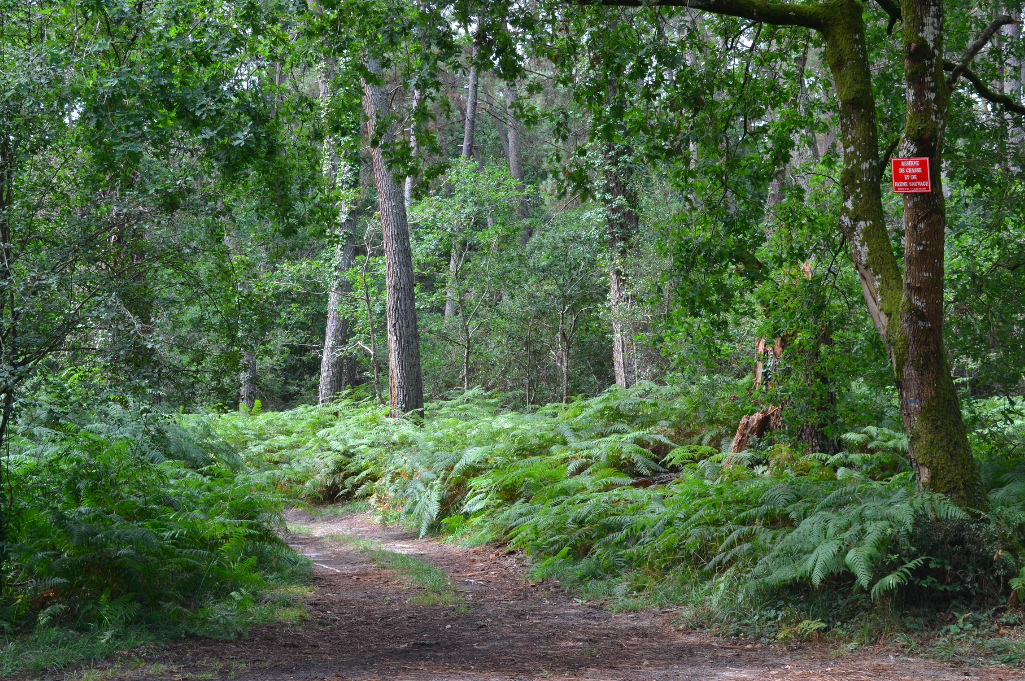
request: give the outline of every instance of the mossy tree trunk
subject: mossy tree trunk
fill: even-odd
[[[945,203],[942,189],[941,156],[949,93],[943,68],[943,9],[941,0],[902,0],[905,87],[908,106],[903,137],[898,149],[899,156],[929,158],[931,192],[904,195],[905,260],[903,288],[898,320],[890,320],[888,343],[900,398],[901,413],[909,440],[909,454],[921,486],[946,494],[961,505],[980,507],[983,500],[943,342]]]
[[[629,162],[621,145],[606,142],[602,148],[603,174],[601,192],[606,214],[610,254],[610,303],[613,349],[613,361],[615,381],[619,387],[627,388],[637,382],[637,376],[635,350],[630,326],[631,302],[626,261],[638,229],[637,198],[631,180]]]
[[[809,6],[750,0],[663,0],[654,4],[681,6],[778,25],[802,26],[820,32],[826,41],[826,57],[836,87],[843,152],[840,228],[848,241],[871,319],[886,344],[899,394],[912,462],[921,487],[946,494],[958,505],[979,507],[983,501],[942,340],[944,204],[940,181],[942,138],[949,92],[942,71],[943,16],[940,0],[903,0],[899,12],[903,20],[905,81],[908,95],[908,112],[901,154],[930,158],[933,192],[905,198],[906,264],[902,274],[887,233],[881,201],[878,126],[865,33],[864,6],[856,0],[830,0]],[[601,0],[608,5],[649,5],[635,0]],[[896,16],[897,10],[886,0],[883,7]]]

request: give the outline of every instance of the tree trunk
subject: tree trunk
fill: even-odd
[[[0,363],[7,368],[16,368],[18,357],[19,308],[12,263],[12,232],[8,211],[14,202],[14,160],[10,135],[0,135]],[[14,414],[15,392],[18,382],[18,373],[7,369],[0,378],[0,445],[0,475],[4,481],[10,481],[10,470],[9,427]],[[0,591],[6,587],[8,556],[8,536],[14,513],[14,488],[9,484],[0,484]]]
[[[363,293],[363,301],[365,306],[367,321],[368,336],[370,344],[368,349],[372,372],[373,385],[378,404],[384,404],[380,389],[380,362],[377,350],[376,336],[372,302],[369,288],[367,282],[367,269],[372,255],[368,245],[361,269],[361,286]]]
[[[254,352],[247,350],[243,350],[242,355],[242,368],[240,376],[240,403],[246,406],[251,411],[255,405],[257,388],[256,384],[257,378],[257,358]]]
[[[1021,59],[1011,51],[1005,55],[1001,83],[1003,94],[1007,94],[1016,102],[1021,102],[1023,74],[1025,67]],[[1016,46],[1019,42],[1021,35],[1021,7],[1009,7],[1007,14],[1016,22],[1002,26],[996,40],[1002,43],[1006,41],[1007,47]],[[1015,157],[1020,153],[1021,145],[1025,138],[1025,134],[1020,117],[1011,115],[1008,128],[1008,157]],[[1016,172],[1020,170],[1016,162],[1012,159],[1007,165],[1008,169]]]
[[[475,62],[479,54],[479,47],[475,41],[471,49],[471,62],[468,77],[466,108],[464,120],[464,134],[460,157],[464,159],[474,158],[475,131],[478,103],[479,68]],[[458,314],[459,305],[457,299],[458,293],[455,283],[455,279],[458,273],[461,247],[460,240],[457,236],[453,238],[450,256],[449,270],[450,282],[446,292],[446,302],[444,316],[448,319]]]
[[[947,494],[958,505],[979,505],[984,502],[942,343],[942,310],[944,207],[940,181],[940,150],[948,96],[942,68],[943,15],[940,0],[901,0],[908,110],[901,153],[930,157],[933,192],[905,198],[906,278],[902,275],[889,240],[881,201],[878,127],[869,58],[865,38],[864,6],[856,0],[832,0],[808,5],[740,0],[687,0],[689,8],[779,25],[801,26],[821,32],[826,42],[826,56],[836,90],[842,145],[840,229],[850,245],[852,259],[858,271],[870,317],[886,344],[899,394],[911,458],[921,487]],[[656,4],[675,5],[680,0],[656,0]]]
[[[412,196],[416,178],[412,174],[405,177],[404,186],[404,202],[407,215],[411,208],[412,204]],[[410,136],[411,152],[414,159],[418,156],[420,151],[415,121],[410,125]],[[414,90],[413,97],[413,106],[414,110],[418,107],[422,98],[422,93],[418,90]]]
[[[356,226],[355,216],[349,203],[348,193],[359,187],[359,171],[355,164],[341,162],[330,138],[324,143],[329,157],[327,180],[332,189],[341,189],[344,194],[339,206],[339,225],[341,239],[337,240],[333,263],[333,276],[330,284],[324,345],[323,349],[318,394],[320,404],[328,403],[345,387],[351,387],[355,382],[355,360],[351,353],[346,351],[351,333],[349,320],[342,314],[341,306],[352,291],[351,284],[345,274],[353,265],[355,249],[354,230]],[[328,59],[318,81],[321,104],[326,107],[330,99],[329,85],[334,69]]]
[[[520,123],[516,120],[513,105],[518,96],[515,84],[510,83],[505,85],[505,99],[507,122],[506,149],[508,165],[511,177],[516,181],[522,190],[525,186],[525,176],[523,168],[522,149],[522,132]],[[520,198],[517,202],[515,210],[518,218],[525,221],[529,216],[526,198]],[[526,245],[532,235],[529,224],[525,224],[519,240],[521,246]]]
[[[419,338],[415,302],[415,284],[410,241],[404,198],[384,157],[382,148],[393,140],[393,132],[387,129],[381,137],[381,143],[370,150],[383,230],[386,271],[386,306],[391,416],[395,419],[412,411],[422,415],[424,405]],[[365,79],[362,84],[364,95],[363,104],[367,122],[368,139],[372,138],[377,121],[387,118],[389,104],[378,83]],[[367,58],[366,66],[375,79],[381,77],[381,67],[375,58]]]
[[[622,148],[606,143],[603,154],[605,162],[603,196],[605,205],[611,255],[610,272],[610,310],[612,322],[614,372],[616,384],[624,388],[629,387],[637,381],[634,349],[629,319],[631,303],[627,280],[626,257],[638,228],[637,201],[636,194],[630,184],[629,171],[624,159],[625,154]]]
[[[475,42],[471,52],[471,62],[468,77],[466,108],[464,123],[464,134],[461,152],[461,158],[472,158],[475,141],[475,131],[478,103],[479,68],[475,62],[479,55],[479,48]]]
[[[560,375],[561,393],[561,398],[563,404],[568,403],[569,358],[570,354],[569,341],[563,337],[560,337],[560,367],[561,371]]]
[[[956,504],[979,508],[984,502],[943,343],[943,319],[945,204],[942,188],[941,156],[949,94],[943,67],[943,0],[902,0],[905,84],[908,105],[902,141],[898,148],[901,157],[929,157],[932,187],[930,192],[903,195],[906,254],[903,289],[899,308],[888,318],[887,333],[905,428],[909,438],[909,454],[921,487],[947,494]]]
[[[347,351],[350,333],[350,322],[342,312],[341,307],[352,291],[352,286],[345,274],[352,268],[354,261],[355,243],[352,231],[355,225],[355,219],[346,219],[342,225],[344,241],[340,241],[336,246],[334,262],[334,275],[329,293],[328,312],[319,385],[319,404],[329,403],[343,388],[353,386],[356,380],[355,363],[351,353]]]

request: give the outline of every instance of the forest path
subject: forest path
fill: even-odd
[[[298,626],[278,625],[252,630],[248,636],[229,642],[195,640],[172,646],[159,662],[170,679],[205,678],[228,675],[247,681],[340,681],[346,679],[386,679],[417,681],[541,679],[647,680],[720,679],[812,680],[999,679],[1025,678],[1019,671],[957,667],[891,655],[881,651],[864,651],[833,660],[822,645],[791,651],[677,631],[669,622],[669,614],[651,611],[613,614],[594,605],[580,603],[546,585],[529,583],[516,559],[488,546],[467,549],[420,538],[399,528],[381,527],[365,515],[315,517],[301,511],[290,511],[288,542],[311,559],[316,567],[316,592],[308,601],[308,618]],[[427,588],[415,585],[418,560],[443,570],[449,581]],[[409,564],[392,569],[385,566],[398,555]]]

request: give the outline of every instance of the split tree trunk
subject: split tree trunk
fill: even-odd
[[[384,157],[382,147],[393,140],[393,131],[387,129],[381,137],[381,144],[370,149],[383,232],[386,270],[386,305],[391,415],[394,419],[411,412],[422,414],[424,405],[419,337],[415,304],[414,274],[409,233],[404,198]],[[362,84],[364,96],[363,100],[368,139],[372,138],[377,124],[388,116],[389,103],[377,82],[364,80]],[[366,67],[375,78],[382,78],[380,65],[375,58],[367,58]]]

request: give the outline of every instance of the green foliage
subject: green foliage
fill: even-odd
[[[282,499],[257,479],[241,470],[241,462],[226,444],[213,435],[207,422],[157,414],[130,401],[99,406],[77,418],[51,418],[45,421],[21,419],[9,449],[10,483],[20,493],[14,497],[0,599],[0,625],[6,634],[59,627],[80,632],[69,636],[97,637],[96,644],[146,635],[130,631],[153,629],[230,636],[249,623],[266,617],[266,596],[304,580],[305,562],[278,538]]]
[[[282,491],[308,499],[367,498],[384,518],[399,521],[423,533],[443,531],[469,542],[501,540],[533,557],[538,577],[558,577],[588,593],[651,594],[651,598],[700,603],[726,622],[745,599],[770,600],[780,593],[801,594],[791,605],[834,627],[841,618],[896,599],[906,603],[988,602],[1000,596],[1001,580],[1016,575],[1023,560],[1020,483],[1016,472],[1007,473],[990,491],[993,507],[990,520],[969,516],[940,495],[916,491],[904,457],[906,442],[900,433],[870,426],[843,436],[847,448],[832,457],[783,443],[739,454],[720,453],[718,446],[740,415],[730,398],[739,385],[710,382],[670,387],[641,384],[629,390],[612,389],[595,398],[524,413],[502,409],[500,397],[473,391],[455,400],[428,404],[425,426],[386,420],[384,408],[349,397],[331,406],[249,418],[226,414],[213,423],[217,431],[242,448],[242,458],[278,483]],[[823,591],[852,594],[845,611],[811,615]],[[799,635],[812,636],[817,626]]]

